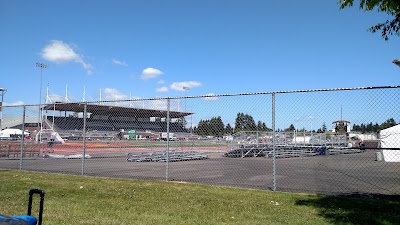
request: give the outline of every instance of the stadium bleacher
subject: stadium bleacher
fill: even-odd
[[[83,118],[69,117],[52,117],[48,116],[47,119],[49,122],[53,120],[54,118],[54,125],[60,130],[82,130],[83,128]]]
[[[115,136],[119,131],[124,130],[126,131],[131,130],[135,130],[141,132],[149,131],[158,133],[167,131],[167,124],[164,122],[144,122],[122,121],[100,120],[91,119],[87,119],[86,123],[86,127],[89,133],[91,132],[90,136],[97,137],[108,137],[112,134]],[[68,137],[78,137],[82,135],[82,131],[84,122],[83,118],[69,117],[53,117],[48,116],[47,119],[48,123],[54,122],[53,129],[58,132],[59,132],[61,136],[68,139]],[[170,123],[169,128],[170,132],[179,133],[187,133],[188,131],[183,127],[181,123]],[[96,132],[96,134],[92,132]],[[108,135],[104,135],[104,133]]]

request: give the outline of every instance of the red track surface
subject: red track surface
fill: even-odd
[[[131,142],[100,143],[96,143],[86,142],[85,147],[86,153],[118,153],[131,152],[166,151],[166,146],[162,147],[158,146],[151,146],[151,144],[146,147],[141,146],[135,147],[135,143]],[[83,149],[83,142],[67,142],[64,144],[56,144],[52,146],[49,146],[45,143],[40,144],[41,153],[64,154],[78,154],[82,153]],[[227,150],[228,146],[195,146],[197,147],[189,146],[170,146],[170,150],[183,151],[187,151],[191,150],[213,152],[218,152]],[[1,142],[1,144],[20,145],[20,142]],[[35,143],[30,141],[26,141],[25,144],[28,145],[34,145]]]
[[[106,143],[86,143],[86,147],[85,149],[86,153],[112,153],[131,152],[154,151],[161,151],[166,150],[166,147],[132,147],[132,144],[128,145],[124,143],[114,143],[110,144]],[[50,152],[54,154],[77,154],[82,153],[83,149],[83,143],[66,143],[64,144],[57,144],[49,148],[47,145],[42,145],[43,149],[43,152]],[[175,147],[170,147],[170,150],[186,151],[191,150],[202,151],[215,152],[228,150],[226,146],[210,146],[190,147],[192,146],[179,147],[173,146]]]

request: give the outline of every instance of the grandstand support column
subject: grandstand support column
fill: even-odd
[[[82,162],[81,175],[83,176],[85,173],[85,167],[86,149],[86,127],[87,109],[87,103],[84,103],[83,121],[83,126],[82,139],[83,144],[82,145],[82,153],[83,151],[82,158]]]
[[[274,91],[272,94],[272,124],[273,136],[272,141],[273,147],[272,152],[273,150],[273,191],[276,191],[276,152],[275,141],[276,137],[275,132],[275,97],[276,93]]]

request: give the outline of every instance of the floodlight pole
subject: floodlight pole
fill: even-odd
[[[187,95],[186,97],[186,91],[190,90],[190,88],[186,86],[184,86],[183,89],[185,93],[185,113],[186,111],[186,106],[187,98],[186,100]]]
[[[183,86],[184,91],[185,95],[185,114],[187,110],[187,97],[186,93],[189,89],[190,91],[190,88],[186,86]],[[185,129],[186,127],[186,123],[185,124]],[[184,120],[186,121],[186,119]]]
[[[4,88],[0,88],[1,97],[0,108],[0,132],[2,129],[2,122],[3,118],[2,111],[4,96],[7,91],[8,90]]]
[[[48,68],[48,65],[43,63],[36,63],[36,67],[39,67],[40,69],[40,84],[39,101],[39,109],[38,118],[39,116],[38,121],[38,130],[40,126],[40,133],[42,130],[42,120],[41,115],[42,117],[41,109],[42,87],[42,72],[44,68]],[[41,141],[40,139],[39,141]]]

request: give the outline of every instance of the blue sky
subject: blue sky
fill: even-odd
[[[51,94],[60,97],[65,95],[66,84],[71,100],[82,101],[85,88],[86,100],[99,100],[101,91],[103,100],[138,98],[169,97],[189,95],[228,94],[251,92],[263,92],[287,90],[396,85],[400,84],[400,68],[390,62],[400,57],[399,47],[400,38],[393,35],[389,41],[382,40],[380,33],[373,34],[367,31],[369,27],[390,18],[386,14],[374,12],[365,13],[356,7],[340,10],[336,0],[326,1],[305,0],[301,1],[285,1],[239,0],[235,1],[211,0],[170,0],[107,1],[101,0],[38,1],[4,0],[0,2],[0,47],[1,73],[0,87],[7,89],[5,104],[37,104],[39,99],[40,79],[40,69],[34,65],[38,62],[49,64],[49,68],[43,70],[42,79],[43,86],[42,93],[44,99],[47,85]],[[184,93],[183,86],[191,88]]]

